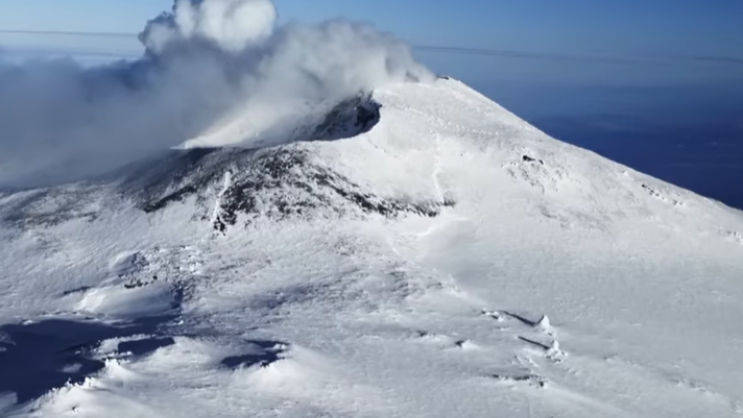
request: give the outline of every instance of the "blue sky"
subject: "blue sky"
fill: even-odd
[[[276,0],[284,19],[315,20],[338,16],[367,20],[416,44],[424,44],[548,52],[633,55],[640,54],[696,55],[731,57],[743,60],[743,1],[736,0],[445,0]],[[137,32],[148,18],[170,7],[170,0],[0,0],[0,29],[20,29],[98,32]]]
[[[514,58],[445,53],[417,50],[420,59],[437,72],[456,76],[483,91],[496,87],[502,92],[513,88],[515,96],[524,97],[524,89],[546,86],[650,86],[709,83],[743,86],[743,0],[380,0],[275,0],[283,20],[317,21],[337,17],[367,21],[415,45],[475,48],[526,53],[528,57]],[[139,33],[147,20],[172,7],[172,0],[0,0],[0,31],[12,29],[37,31]],[[0,33],[0,48],[45,53],[47,47],[52,51],[113,53],[134,56],[141,54],[141,47],[134,36],[122,38],[23,35]],[[590,61],[597,57],[611,57],[628,63]],[[564,55],[586,57],[590,60],[552,59]]]
[[[475,48],[526,53],[529,57],[515,58],[440,53],[418,50],[419,57],[436,71],[457,76],[481,89],[503,83],[579,85],[652,85],[709,82],[743,85],[743,0],[385,0],[275,0],[283,20],[317,21],[337,17],[368,21],[383,30],[391,32],[415,45]],[[40,31],[138,33],[148,19],[171,7],[173,0],[0,0],[0,30],[14,29]],[[73,52],[109,52],[136,56],[142,51],[134,36],[127,38],[108,38],[23,35],[0,33],[0,48],[44,51],[44,47]],[[615,62],[589,62],[598,57],[630,61],[619,65]],[[549,58],[565,56],[589,57],[589,61]],[[637,60],[644,61],[642,65],[631,64]]]

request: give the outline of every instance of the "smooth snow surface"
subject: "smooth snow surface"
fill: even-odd
[[[150,170],[139,169],[121,180],[0,195],[0,416],[26,417],[567,417],[743,417],[743,213],[550,138],[458,81],[442,79],[434,83],[407,83],[374,92],[372,99],[381,105],[379,122],[365,133],[332,141],[294,142],[243,154],[238,151],[194,156],[188,168],[171,174],[165,161]],[[251,175],[247,161],[264,164]],[[216,137],[214,144],[234,142]]]

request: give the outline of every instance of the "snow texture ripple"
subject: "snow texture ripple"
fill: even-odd
[[[105,179],[0,195],[0,416],[25,417],[350,417],[734,417],[743,415],[743,328],[743,278],[742,213],[551,138],[454,79],[396,84],[341,103],[320,123],[298,132],[293,142],[258,144],[250,149],[222,148],[208,141],[121,169]]]

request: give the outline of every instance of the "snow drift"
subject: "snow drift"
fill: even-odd
[[[314,139],[255,148],[181,149],[128,166],[103,180],[0,195],[0,308],[0,415],[39,417],[72,415],[82,417],[116,416],[415,417],[738,417],[743,409],[740,327],[743,261],[743,215],[734,210],[549,137],[458,81],[439,79],[431,83],[400,83],[336,106]],[[220,141],[241,123],[236,113],[228,127],[203,140]]]
[[[299,116],[312,115],[316,118],[339,102],[362,92],[407,79],[428,79],[430,73],[415,61],[407,47],[392,37],[363,24],[339,20],[309,26],[297,24],[278,26],[276,9],[269,0],[177,0],[171,13],[165,13],[148,23],[140,38],[147,51],[142,58],[133,62],[121,62],[101,68],[82,68],[68,60],[26,62],[20,65],[0,62],[0,187],[23,187],[63,182],[106,172],[156,151],[176,146],[207,131],[226,116],[238,111],[261,123],[242,127],[237,143],[268,134],[278,137],[295,129]]]

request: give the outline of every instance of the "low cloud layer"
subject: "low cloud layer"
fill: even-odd
[[[238,113],[242,123],[229,139],[220,139],[215,143],[233,143],[286,134],[300,114],[341,100],[351,95],[408,79],[424,79],[430,77],[429,71],[415,61],[407,47],[392,37],[365,25],[346,21],[331,21],[312,26],[296,24],[277,26],[277,11],[269,0],[177,0],[172,11],[150,21],[139,37],[147,51],[141,59],[97,68],[83,68],[70,60],[41,61],[15,64],[0,59],[0,188],[48,185],[105,173],[154,152],[176,146],[214,130],[214,125]]]

